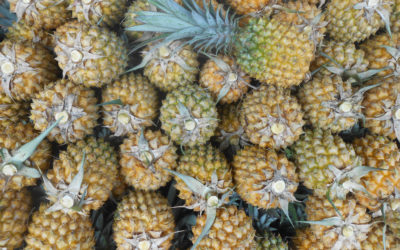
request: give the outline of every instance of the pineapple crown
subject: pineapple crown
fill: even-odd
[[[231,132],[227,132],[221,129],[220,131],[221,135],[221,136],[217,138],[221,141],[219,148],[222,151],[226,149],[231,145],[233,146],[235,151],[238,150],[243,147],[249,145],[251,145],[249,139],[248,139],[242,126],[240,126],[240,127],[237,131]]]
[[[368,119],[372,119],[380,121],[387,121],[384,128],[390,128],[395,134],[398,140],[400,140],[400,94],[396,92],[396,100],[394,104],[391,102],[386,100],[382,101],[384,104],[384,109],[385,113],[380,116],[373,118],[366,118]]]
[[[160,250],[164,249],[161,245],[166,241],[169,239],[170,235],[171,234],[161,237],[162,233],[161,231],[147,231],[149,232],[144,232],[137,234],[132,235],[132,238],[124,240],[131,246],[135,248],[132,249],[156,250]]]
[[[362,14],[366,18],[369,23],[371,23],[374,15],[376,13],[380,16],[385,25],[386,29],[390,36],[391,36],[390,22],[390,12],[384,7],[391,4],[390,2],[382,0],[363,0],[363,1],[354,5],[353,8],[357,10],[361,10],[357,17],[356,18],[360,17]]]
[[[87,22],[90,22],[89,16],[91,12],[94,16],[102,17],[102,11],[101,6],[102,0],[75,0],[68,6],[68,10],[73,10],[77,13],[83,13],[84,16]],[[98,25],[101,21],[101,19],[100,19]]]

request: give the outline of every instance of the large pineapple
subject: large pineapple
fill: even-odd
[[[32,199],[30,194],[27,189],[23,189],[19,191],[13,190],[8,190],[0,193],[0,248],[9,249],[14,249],[20,247],[22,244],[24,239],[24,235],[27,230],[27,226],[30,214],[32,207]]]
[[[130,191],[118,205],[117,212],[115,216],[115,220],[113,226],[114,235],[113,236],[119,250],[142,249],[169,249],[170,246],[174,237],[174,230],[175,226],[173,213],[166,199],[159,194],[153,191],[148,192],[142,191]]]
[[[124,73],[128,58],[125,46],[124,41],[115,34],[112,31],[76,21],[71,21],[59,27],[58,27],[55,33],[56,43],[55,52],[57,56],[56,58],[65,78],[66,74],[70,80],[77,84],[82,84],[88,87],[99,87],[105,84],[110,84],[113,80],[118,78],[120,74]]]
[[[111,102],[111,101],[119,99],[120,103],[103,105],[104,117],[104,126],[109,127],[115,136],[122,136],[138,132],[143,128],[153,125],[152,120],[157,117],[160,104],[159,102],[157,90],[150,84],[146,78],[139,74],[130,73],[126,75],[120,76],[122,77],[106,87],[102,94],[102,99],[103,103]]]
[[[205,90],[197,86],[190,86],[181,87],[167,94],[166,98],[163,100],[160,112],[160,120],[162,124],[162,128],[171,138],[175,142],[181,145],[186,145],[191,147],[195,145],[201,145],[206,143],[214,134],[214,132],[218,124],[218,116],[216,104],[209,93]]]
[[[242,104],[240,115],[241,124],[247,136],[251,142],[260,146],[277,149],[289,146],[297,140],[303,132],[302,128],[304,124],[302,111],[300,105],[295,97],[290,95],[290,90],[271,85],[263,85],[246,96]]]
[[[16,101],[29,100],[37,93],[42,91],[45,85],[57,79],[58,69],[54,60],[53,56],[50,51],[49,51],[39,44],[33,44],[27,41],[25,42],[6,39],[0,43],[0,75],[1,77],[0,92],[5,94]]]
[[[392,11],[391,0],[332,0],[327,3],[326,8],[327,22],[328,20],[327,30],[331,38],[337,41],[344,42],[359,42],[374,34],[382,27],[390,25],[390,15]]]
[[[38,249],[36,250],[49,249],[58,249],[62,250],[73,249],[89,250],[94,248],[95,243],[94,234],[94,229],[92,228],[92,224],[89,217],[81,215],[77,212],[73,211],[74,212],[65,213],[62,211],[48,212],[49,205],[42,204],[39,209],[39,210],[34,213],[28,228],[28,233],[25,238],[26,245],[25,249],[29,250]]]
[[[0,126],[5,126],[10,122],[16,122],[25,120],[28,116],[29,112],[29,103],[25,102],[18,102],[9,97],[4,93],[0,93]]]
[[[170,142],[169,138],[161,133],[161,131],[154,131],[147,129],[148,130],[143,130],[137,134],[132,134],[126,139],[120,147],[120,157],[121,173],[126,183],[132,186],[136,189],[143,190],[155,190],[167,184],[172,179],[171,174],[163,169],[169,169],[173,170],[176,168],[178,155],[177,155],[175,146]]]
[[[45,88],[42,92],[37,94],[32,103],[31,118],[37,130],[43,131],[53,122],[61,118],[60,122],[55,129],[50,132],[49,139],[54,140],[61,144],[75,141],[83,138],[93,132],[93,128],[96,126],[98,117],[98,108],[96,105],[97,99],[96,99],[94,90],[73,83],[68,80],[58,80]]]

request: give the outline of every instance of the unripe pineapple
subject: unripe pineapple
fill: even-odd
[[[256,244],[255,250],[289,250],[289,246],[288,245],[282,238],[279,234],[274,234],[270,232],[266,232],[261,236],[255,236]]]
[[[255,12],[262,11],[262,10],[271,6],[274,4],[277,4],[281,2],[280,0],[228,0],[228,2],[233,9],[239,14],[249,14]]]
[[[0,248],[7,249],[14,249],[20,247],[22,244],[24,239],[24,235],[27,230],[27,226],[31,210],[32,210],[32,199],[30,194],[27,189],[23,189],[19,191],[13,190],[7,190],[0,193]]]
[[[42,91],[45,85],[57,79],[58,71],[52,53],[39,44],[33,44],[29,42],[19,42],[7,39],[0,42],[0,75],[1,77],[0,92],[5,94],[16,101],[29,100],[37,93]]]
[[[325,197],[330,185],[335,181],[336,177],[330,166],[332,166],[336,169],[340,170],[344,170],[355,165],[357,159],[355,151],[351,144],[346,144],[340,136],[334,135],[328,130],[326,131],[318,129],[314,130],[309,130],[294,144],[293,149],[295,153],[296,166],[298,167],[299,178],[307,188],[314,190],[314,194],[320,197]]]
[[[392,37],[384,33],[373,37],[369,39],[360,45],[361,49],[365,51],[366,57],[370,63],[369,68],[376,69],[389,68],[389,69],[381,71],[377,74],[380,76],[386,76],[394,74],[396,77],[400,77],[400,58],[398,54],[400,53],[400,33],[396,33],[392,35]]]
[[[388,171],[379,171],[371,172],[367,175],[361,178],[361,183],[369,193],[367,194],[361,192],[357,193],[357,198],[361,204],[367,207],[371,210],[376,210],[380,208],[380,203],[379,201],[388,197],[394,192],[395,187],[400,187],[400,153],[396,143],[392,141],[387,137],[371,135],[368,135],[363,138],[356,138],[353,144],[356,152],[363,160],[363,165],[387,170]]]
[[[21,20],[22,21],[16,22],[15,22],[7,29],[6,38],[15,41],[27,41],[35,43],[39,43],[47,47],[51,48],[55,46],[55,42],[54,38],[49,32],[38,27],[34,27],[30,26],[25,22]]]
[[[366,239],[361,243],[361,249],[366,250],[385,249],[384,244],[383,237],[384,233],[383,229],[385,224],[378,220],[379,221],[374,221],[372,224],[371,229],[368,234]],[[400,249],[400,241],[395,234],[388,230],[386,230],[385,233],[385,241],[386,249]]]
[[[210,188],[212,193],[218,197],[221,194],[226,193],[233,187],[232,176],[229,164],[224,156],[221,152],[210,145],[200,146],[190,148],[185,150],[185,154],[180,157],[179,164],[176,171],[182,174],[195,178],[204,185]],[[181,178],[175,178],[177,182],[175,186],[179,193],[179,197],[185,201],[187,207],[195,210],[196,211],[204,211],[206,207],[208,197],[202,197],[196,196]]]
[[[400,32],[400,0],[394,0],[393,11],[391,17],[391,31],[395,33],[396,33]]]
[[[39,209],[39,210],[34,213],[28,228],[28,233],[25,239],[26,245],[25,249],[29,250],[56,249],[64,250],[71,249],[77,249],[86,250],[93,249],[95,244],[94,233],[90,219],[88,216],[83,216],[76,212],[63,213],[63,211],[47,212],[49,205],[42,204]]]
[[[240,113],[240,118],[241,124],[247,136],[251,142],[260,146],[277,149],[289,146],[297,140],[303,132],[302,126],[304,125],[303,114],[296,98],[290,95],[290,90],[271,85],[262,85],[260,88],[247,95],[243,101]]]
[[[10,0],[10,10],[16,13],[18,21],[22,20],[30,26],[43,29],[50,30],[54,29],[65,23],[69,19],[71,18],[71,12],[67,9],[68,5],[68,1],[50,0]]]
[[[82,164],[83,155],[87,156],[83,161],[83,178],[78,194],[85,197],[82,199],[87,201],[81,208],[85,214],[91,210],[96,210],[102,206],[109,197],[116,182],[118,167],[117,154],[108,142],[106,142],[102,139],[96,139],[93,137],[88,137],[87,139],[78,141],[74,144],[69,144],[67,150],[61,152],[59,158],[53,162],[53,169],[49,170],[46,177],[52,182],[54,186],[58,186],[62,184],[67,185],[71,184],[75,176],[79,174],[80,167]],[[68,209],[75,205],[74,203],[64,203],[61,200],[60,204]],[[49,197],[52,202],[57,202],[57,200],[53,200]],[[67,199],[69,198],[61,197]]]
[[[19,190],[27,186],[35,186],[40,175],[35,178],[28,177],[18,173],[17,168],[11,164],[3,166],[7,159],[7,154],[15,155],[17,151],[22,145],[32,141],[35,137],[40,136],[38,132],[34,130],[33,126],[29,123],[17,122],[19,123],[8,123],[7,125],[0,128],[0,147],[3,153],[1,157],[2,165],[2,171],[0,174],[0,190],[10,189]],[[46,170],[50,167],[51,159],[51,145],[46,139],[39,144],[37,149],[28,160],[24,161],[23,164],[29,168],[40,169],[42,172]]]
[[[5,94],[4,93],[0,93],[0,126],[5,126],[10,122],[16,122],[24,120],[28,117],[29,111],[29,103],[25,102],[18,102],[12,99]]]
[[[128,59],[124,41],[115,34],[112,31],[76,21],[71,21],[57,28],[55,33],[56,43],[55,52],[57,56],[56,58],[65,78],[66,74],[70,80],[75,83],[84,85],[88,87],[99,87],[105,84],[109,84],[121,74],[124,72]]]
[[[215,129],[218,125],[218,115],[216,105],[211,96],[207,91],[197,86],[188,85],[188,86],[179,88],[167,94],[166,98],[163,100],[160,112],[160,120],[162,124],[162,128],[171,138],[175,142],[181,145],[186,145],[190,147],[205,144],[214,134]]]
[[[368,83],[372,85],[377,83],[381,85],[372,89],[365,94],[365,97],[362,103],[363,108],[363,112],[366,118],[365,125],[372,133],[384,136],[387,136],[392,139],[400,138],[400,82],[399,78],[392,77],[390,78],[386,78],[373,80]]]
[[[120,157],[121,173],[126,183],[132,186],[136,189],[143,190],[155,190],[167,184],[172,179],[171,174],[164,170],[165,168],[173,170],[176,168],[178,155],[177,155],[175,146],[170,142],[169,138],[161,133],[161,131],[153,131],[148,129],[136,134],[132,134],[126,139],[120,147]]]
[[[208,89],[211,93],[215,100],[222,103],[232,103],[238,101],[247,91],[251,81],[250,77],[245,74],[236,63],[234,59],[228,56],[219,56],[214,58],[210,58],[204,65],[200,73],[199,84],[203,87]]]
[[[32,109],[30,118],[34,122],[35,130],[44,131],[50,124],[59,119],[62,118],[60,122],[55,129],[52,130],[49,136],[49,140],[56,141],[61,144],[75,141],[83,138],[93,132],[93,128],[96,126],[98,117],[98,108],[96,105],[97,99],[96,99],[94,90],[86,88],[81,85],[77,85],[67,80],[58,80],[45,88],[43,92],[37,94],[31,105]]]
[[[280,208],[288,215],[288,206],[289,202],[295,201],[294,193],[297,189],[298,183],[298,177],[296,173],[296,169],[293,163],[288,161],[285,155],[276,153],[274,150],[267,150],[254,146],[247,146],[243,149],[238,151],[234,158],[232,165],[233,167],[233,177],[235,182],[236,190],[240,197],[250,204],[257,207],[266,209],[273,208]]]
[[[126,0],[70,0],[70,5],[67,9],[72,10],[72,17],[77,19],[80,22],[86,22],[92,25],[107,26],[113,27],[115,25],[119,23],[121,17],[124,13],[127,2]]]
[[[197,249],[212,249],[216,250],[223,249],[241,249],[245,250],[252,249],[255,234],[255,230],[252,226],[252,222],[251,218],[247,216],[243,210],[239,210],[234,206],[227,206],[229,207],[217,209],[216,218],[208,234],[198,243]],[[196,219],[196,224],[192,229],[194,235],[192,242],[196,241],[205,226],[207,215],[203,214]]]
[[[118,205],[117,211],[113,225],[114,239],[117,244],[117,249],[121,250],[140,249],[168,249],[171,245],[174,234],[175,223],[174,222],[174,217],[166,199],[159,194],[153,191],[148,192],[140,191],[131,191]]]
[[[153,125],[152,120],[157,117],[160,104],[157,91],[148,81],[146,78],[139,74],[129,73],[131,74],[120,76],[122,77],[106,87],[102,94],[102,101],[105,103],[119,99],[122,103],[103,105],[104,117],[104,126],[109,127],[115,136],[122,136],[138,132],[143,128]]]
[[[182,46],[182,42],[176,40],[175,42],[164,44],[157,43],[149,45],[143,52],[143,60],[142,64],[144,67],[144,74],[150,81],[153,84],[163,91],[171,91],[179,87],[191,85],[196,79],[199,69],[198,70],[199,63],[197,60],[197,55],[189,45]]]
[[[156,7],[152,5],[147,1],[149,0],[136,0],[129,6],[125,14],[125,16],[122,25],[125,29],[125,32],[130,40],[134,40],[139,39],[143,37],[148,37],[152,36],[148,33],[127,30],[127,28],[136,26],[136,25],[140,24],[140,22],[136,20],[137,13],[135,12],[142,11],[147,11],[156,10]],[[146,34],[145,36],[143,35]]]
[[[344,42],[359,42],[374,34],[382,27],[390,25],[390,15],[392,11],[391,0],[332,0],[327,3],[326,8],[327,22],[328,20],[327,30],[331,38],[337,41]]]

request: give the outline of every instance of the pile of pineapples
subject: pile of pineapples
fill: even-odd
[[[3,0],[0,6],[0,22],[3,38],[0,51],[0,248],[51,249],[184,249],[193,244],[193,249],[400,249],[400,0],[133,0]]]

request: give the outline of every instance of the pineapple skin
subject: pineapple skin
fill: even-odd
[[[236,13],[244,15],[259,11],[260,11],[265,7],[274,3],[278,4],[281,1],[267,0],[228,0],[228,4],[234,9]]]
[[[168,236],[167,240],[158,246],[162,249],[168,249],[172,244],[173,235],[175,226],[174,218],[171,207],[169,207],[167,199],[153,191],[130,191],[122,200],[118,205],[113,227],[114,234],[113,238],[117,244],[117,250],[129,250],[134,248],[124,240],[126,239],[131,239],[133,235],[145,233],[153,239],[157,239],[158,238],[151,235],[151,232],[161,232],[160,238]]]
[[[378,210],[381,206],[380,201],[390,196],[394,191],[395,187],[400,188],[400,152],[395,142],[384,136],[368,135],[363,138],[356,138],[353,143],[357,155],[361,156],[363,161],[363,165],[387,170],[388,171],[373,171],[361,178],[361,183],[369,193],[370,198],[361,192],[357,192],[356,195],[358,202],[373,211]]]
[[[120,74],[124,73],[128,60],[127,51],[123,40],[114,33],[105,28],[94,26],[76,21],[71,21],[59,27],[58,27],[54,34],[57,39],[55,50],[59,67],[61,68],[71,81],[77,84],[82,84],[87,87],[100,87],[106,84],[110,84],[114,80],[118,78]],[[87,49],[89,54],[97,56],[91,59],[84,57],[83,64],[75,64],[71,61],[69,53],[65,52],[62,48],[66,47],[69,51],[75,49],[81,52],[80,46],[74,45],[79,39],[84,50]],[[69,69],[70,66],[74,68]]]
[[[14,122],[15,123],[19,121],[25,120],[28,116],[29,112],[29,103],[27,102],[18,102],[9,97],[5,94],[4,93],[0,93],[0,126],[7,126],[10,122]]]
[[[289,247],[287,242],[285,242],[279,234],[275,234],[270,232],[266,232],[261,235],[263,236],[257,236],[255,237],[256,241],[256,245],[255,250],[289,250]]]
[[[245,131],[245,133],[251,142],[261,147],[265,147],[277,149],[291,145],[297,140],[303,132],[302,126],[304,125],[303,117],[303,113],[300,105],[295,97],[290,95],[290,90],[271,85],[262,85],[261,87],[249,94],[244,98],[240,112],[240,118],[241,124]],[[291,133],[284,131],[279,134],[275,134],[271,131],[273,126],[276,122],[271,120],[270,116],[274,119],[282,118],[286,120],[285,129],[289,129]],[[278,109],[282,112],[279,114]],[[268,130],[265,132],[262,130]]]
[[[42,29],[38,27],[33,27],[27,24],[25,21],[21,20],[20,22],[15,22],[8,28],[8,32],[6,34],[6,38],[15,41],[27,41],[35,43],[39,43],[48,48],[53,48],[55,45],[55,40],[48,31]]]
[[[255,229],[252,226],[251,218],[247,216],[243,210],[239,210],[234,206],[230,206],[218,209],[217,208],[216,218],[207,236],[202,239],[196,248],[203,250],[208,249],[212,249],[216,250],[221,249],[239,249],[248,250],[253,248],[254,244]],[[196,224],[192,229],[194,236],[192,240],[193,244],[197,240],[205,225],[207,216],[205,213],[196,219]]]
[[[275,165],[277,170],[281,170],[284,166],[286,170],[282,177],[292,182],[286,184],[285,191],[293,194],[297,190],[298,182],[298,178],[295,166],[291,161],[290,163],[283,154],[278,154],[272,150],[267,150],[254,146],[248,146],[237,152],[232,163],[233,169],[233,178],[235,182],[236,190],[240,197],[250,204],[257,207],[267,209],[280,207],[279,200],[271,195],[266,199],[264,197],[265,192],[258,192],[265,187],[265,183],[273,179],[275,175],[275,171],[273,167]]]
[[[128,8],[125,14],[122,25],[125,29],[131,27],[141,24],[140,22],[136,20],[136,16],[137,16],[136,12],[141,11],[150,11],[152,7],[151,7],[150,3],[146,0],[137,0],[132,3]],[[125,30],[125,32],[130,40],[134,41],[135,40],[139,39],[143,36],[144,32],[135,31],[131,31]]]
[[[78,172],[82,160],[83,152],[85,152],[84,173],[82,184],[82,186],[87,185],[86,199],[93,199],[93,202],[84,205],[82,208],[85,212],[90,212],[90,210],[96,210],[102,206],[110,196],[112,190],[117,182],[117,177],[118,165],[117,154],[109,143],[100,138],[101,139],[96,139],[93,137],[89,137],[84,140],[77,141],[75,144],[69,144],[67,150],[60,153],[59,159],[56,159],[53,163],[53,169],[49,170],[47,174],[48,179],[54,184],[62,182],[70,184],[73,178]],[[82,188],[80,192],[84,192]]]
[[[281,22],[273,18],[262,17],[264,18],[251,18],[248,25],[244,27],[238,35],[235,44],[233,53],[236,57],[238,65],[251,77],[263,83],[271,84],[286,88],[300,84],[306,77],[309,71],[309,67],[314,55],[314,43],[311,41],[307,32],[301,32],[296,26],[286,22]]]
[[[393,11],[391,17],[391,31],[394,33],[399,33],[400,31],[400,18],[399,20],[400,14],[400,0],[394,0]]]
[[[292,146],[295,153],[295,159],[300,181],[302,181],[306,187],[313,190],[315,195],[319,197],[326,197],[326,192],[329,190],[327,186],[333,182],[335,177],[333,173],[329,169],[329,165],[332,165],[339,169],[343,169],[354,164],[356,161],[356,152],[351,144],[346,144],[340,136],[334,135],[328,130],[315,129],[306,131],[304,135]]]
[[[383,237],[383,233],[384,223],[381,223],[381,221],[374,221],[376,222],[372,224],[372,227],[368,234],[368,236],[365,240],[361,242],[361,249],[366,250],[384,249]],[[386,245],[386,249],[400,249],[400,241],[390,230],[386,230],[385,235],[386,239],[385,240]]]
[[[83,139],[88,135],[93,133],[93,128],[97,125],[98,113],[97,101],[94,90],[75,84],[67,80],[63,79],[55,82],[47,86],[42,92],[38,93],[31,104],[31,115],[30,117],[34,124],[36,130],[43,131],[56,120],[51,110],[60,105],[63,105],[63,101],[70,95],[74,95],[73,107],[84,110],[84,115],[72,121],[69,127],[70,129],[65,132],[61,129],[60,125],[56,126],[49,134],[48,139],[52,141],[56,141],[61,144],[72,142]],[[68,114],[69,118],[72,115]]]
[[[34,249],[40,250],[44,249],[48,250],[53,249],[58,249],[63,250],[80,248],[81,249],[93,249],[95,245],[94,234],[90,217],[81,215],[75,211],[73,212],[65,213],[61,211],[49,212],[45,211],[49,208],[49,205],[42,204],[39,209],[39,210],[34,213],[28,228],[28,233],[25,238],[26,245],[25,249],[33,250]]]
[[[126,183],[138,190],[155,190],[166,185],[172,178],[171,174],[163,169],[165,168],[175,170],[177,166],[177,162],[178,156],[176,152],[176,147],[170,143],[169,137],[164,135],[159,131],[153,131],[149,129],[144,131],[144,137],[149,144],[151,150],[156,150],[167,145],[169,147],[162,153],[161,157],[157,159],[152,164],[154,167],[154,172],[148,167],[146,163],[130,154],[131,147],[139,146],[139,142],[140,134],[132,134],[126,139],[120,147],[120,159],[121,173]]]
[[[7,190],[4,192],[0,192],[0,247],[6,249],[14,249],[20,247],[22,244],[24,239],[24,235],[27,230],[27,226],[31,211],[32,207],[32,199],[30,194],[27,189],[23,189],[19,191],[13,190]]]
[[[20,73],[16,73],[12,76],[9,84],[10,94],[11,98],[17,101],[28,101],[32,99],[35,94],[41,92],[46,85],[58,78],[58,73],[59,71],[53,56],[50,51],[49,51],[39,44],[33,44],[28,42],[17,41],[6,39],[0,43],[0,52],[7,57],[12,57],[14,52],[18,64],[14,64],[15,69],[20,67],[18,62],[22,62],[27,63],[30,69]],[[2,79],[0,88],[0,92],[8,95],[6,91],[2,86],[7,84],[6,80]]]
[[[29,123],[24,124],[23,122],[13,123],[11,122],[6,125],[0,127],[0,148],[5,148],[12,154],[14,150],[27,143],[32,140],[40,134],[33,128],[33,126]],[[39,168],[43,173],[50,167],[51,159],[51,145],[46,139],[41,142],[36,150],[32,155],[25,163],[29,167]],[[37,184],[38,179],[25,177],[19,175],[17,176],[13,176],[6,186],[6,180],[1,178],[0,179],[0,190],[9,189],[16,190],[20,190],[27,186],[33,186]]]

